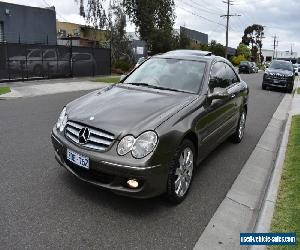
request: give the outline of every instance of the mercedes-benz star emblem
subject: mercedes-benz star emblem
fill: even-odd
[[[85,144],[87,143],[90,136],[90,132],[88,128],[84,127],[86,128],[82,128],[79,132],[79,137],[78,135],[79,141],[80,144]]]

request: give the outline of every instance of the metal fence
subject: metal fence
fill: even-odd
[[[97,48],[68,46],[62,46],[58,45],[54,46],[48,45],[0,43],[0,81],[37,78],[48,78],[61,77],[84,76],[107,75],[111,74],[111,52],[109,48]]]

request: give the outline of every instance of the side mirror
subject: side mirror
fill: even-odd
[[[225,99],[229,97],[229,93],[226,91],[222,91],[218,92],[210,93],[207,95],[208,100],[211,101],[217,99]]]
[[[120,82],[121,82],[128,76],[124,74],[120,76]]]

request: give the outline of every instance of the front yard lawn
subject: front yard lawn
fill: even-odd
[[[10,87],[0,87],[0,95],[5,94],[11,92],[11,91]]]
[[[281,233],[296,232],[297,236],[297,244],[295,247],[289,246],[285,246],[270,247],[269,249],[275,250],[276,249],[300,249],[300,115],[292,117],[292,124],[290,132],[289,139],[283,171],[280,184],[279,191],[275,208],[274,216],[272,222],[272,227],[271,231]]]
[[[93,81],[97,82],[112,83],[118,83],[120,80],[120,76],[110,76],[106,77],[101,77],[97,78],[94,80]]]

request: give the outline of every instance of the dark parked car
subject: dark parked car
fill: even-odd
[[[253,70],[251,62],[247,61],[241,61],[239,67],[239,73],[246,73],[250,74]]]
[[[155,56],[145,62],[124,78],[122,82],[91,93],[70,103],[65,107],[52,131],[52,140],[57,161],[69,171],[80,179],[119,194],[140,198],[148,198],[165,193],[170,200],[176,203],[181,202],[186,196],[191,185],[196,166],[213,150],[222,142],[230,137],[233,142],[240,143],[243,137],[247,113],[248,91],[247,84],[241,80],[234,68],[226,59],[201,52],[185,50],[178,50]]]
[[[268,87],[272,87],[281,88],[285,89],[288,93],[291,93],[294,87],[294,80],[295,78],[293,66],[291,62],[286,61],[274,60],[270,65],[268,69],[266,69],[263,79],[262,85],[262,89],[264,89],[264,90]]]

